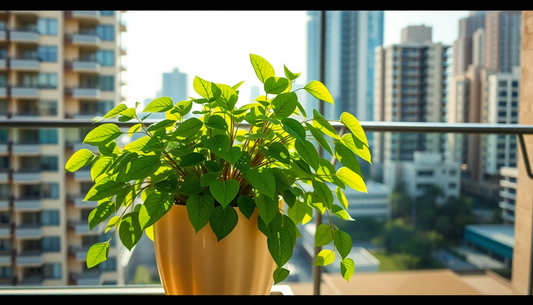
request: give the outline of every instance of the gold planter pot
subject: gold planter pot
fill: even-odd
[[[257,208],[249,221],[237,208],[238,220],[237,226],[225,238],[218,242],[209,224],[196,233],[189,220],[186,206],[174,205],[169,212],[154,225],[154,244],[158,270],[166,295],[269,295],[271,290],[273,281],[273,273],[276,267],[267,247],[267,238],[258,229],[257,222],[258,212]]]

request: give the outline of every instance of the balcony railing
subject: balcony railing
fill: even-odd
[[[69,61],[65,62],[65,68],[72,71],[77,72],[92,72],[96,73],[100,71],[100,65],[96,60],[76,59],[77,60]]]
[[[68,96],[70,96],[74,98],[95,99],[99,99],[100,97],[100,90],[98,87],[94,86],[78,86],[80,87],[72,88],[66,88],[65,93]]]
[[[17,265],[22,266],[41,266],[43,263],[43,254],[42,250],[25,250],[27,251],[23,251],[17,255],[16,259]]]
[[[10,59],[10,68],[16,70],[37,71],[39,70],[40,66],[40,62],[39,58],[35,57],[24,57],[20,56],[22,57],[15,57]]]
[[[71,35],[67,34],[65,36],[65,42],[68,44],[78,45],[89,46],[97,47],[99,46],[101,41],[100,39],[96,34],[96,32],[81,32],[79,33],[75,33]]]

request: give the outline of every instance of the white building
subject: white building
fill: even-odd
[[[414,161],[401,163],[402,180],[406,186],[406,190],[412,198],[423,197],[425,188],[434,185],[440,186],[444,193],[444,197],[438,199],[443,204],[448,198],[455,197],[459,197],[460,191],[460,164],[458,163],[443,161],[440,154],[436,153],[418,152],[414,152]],[[395,162],[385,163],[385,170],[389,167],[396,166]],[[388,185],[392,187],[400,181],[388,180]]]
[[[501,189],[499,193],[500,197],[499,207],[502,208],[502,213],[501,215],[505,223],[515,223],[515,205],[517,185],[518,169],[509,167],[502,167],[500,170],[500,175],[503,177],[500,181],[500,185]]]
[[[518,124],[519,103],[518,105],[519,94],[520,66],[514,68],[513,73],[498,73],[489,76],[488,89],[487,123],[498,124]],[[492,134],[485,136],[484,142],[484,162],[485,172],[491,175],[497,175],[503,166],[512,167],[516,167],[517,163],[517,138],[513,135],[498,135]]]

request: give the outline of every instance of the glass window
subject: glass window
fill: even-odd
[[[58,171],[58,157],[56,156],[41,156],[40,158],[40,162],[41,170],[44,171]]]
[[[114,39],[114,26],[112,25],[98,25],[96,28],[96,33],[98,37],[102,40],[109,41],[113,41]]]
[[[0,143],[6,143],[8,140],[8,130],[6,129],[0,129]]]
[[[39,18],[37,21],[37,29],[40,35],[49,35],[53,36],[57,35],[57,19],[49,18]]]
[[[46,46],[40,45],[37,50],[37,55],[40,61],[45,62],[57,62],[57,46]]]
[[[99,76],[98,81],[98,87],[103,91],[114,91],[114,76]]]
[[[0,100],[0,115],[6,115],[7,113],[7,100]],[[1,80],[0,82],[0,87],[2,87]]]
[[[57,77],[57,73],[39,73],[38,78],[38,84],[39,88],[50,89],[57,89],[57,81],[58,83]]]
[[[10,239],[0,239],[0,251],[8,251],[12,250],[12,244]]]
[[[7,87],[7,75],[5,74],[0,74],[0,87]]]
[[[12,278],[13,276],[13,267],[9,266],[0,266],[0,278]]]
[[[44,210],[42,211],[41,212],[41,223],[44,227],[45,226],[59,225],[59,210]]]
[[[114,15],[114,11],[100,11],[100,14],[103,16],[112,16]]]
[[[115,54],[113,50],[98,50],[96,54],[96,59],[99,64],[103,66],[114,66],[115,64]]]
[[[56,199],[59,198],[59,184],[55,183],[44,183],[46,184],[42,184],[41,191],[41,197],[44,198],[52,198]]]
[[[57,105],[57,101],[39,101],[38,105],[39,109],[39,114],[42,116],[57,116],[58,112]]]
[[[43,252],[60,252],[60,237],[58,236],[46,236],[42,238],[41,243],[42,248]]]
[[[109,257],[108,259],[100,264],[100,270],[103,271],[116,271],[116,257]]]
[[[518,87],[518,81],[512,81],[512,87]]]
[[[44,278],[51,279],[61,279],[62,271],[62,267],[61,263],[49,263],[43,265],[43,272]]]
[[[507,91],[500,91],[499,94],[500,97],[506,97],[507,95]]]
[[[58,142],[58,136],[57,129],[39,129],[38,131],[39,143],[44,144],[57,144]]]

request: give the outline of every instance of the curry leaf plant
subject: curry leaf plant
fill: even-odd
[[[88,252],[86,262],[89,269],[107,259],[111,239],[117,235],[126,248],[130,250],[136,245],[144,231],[153,239],[153,225],[175,205],[185,205],[191,225],[197,233],[208,224],[219,241],[229,235],[237,224],[240,212],[249,220],[258,209],[258,229],[266,236],[268,249],[277,266],[273,274],[274,283],[279,283],[288,277],[289,271],[284,267],[291,257],[299,232],[297,226],[309,222],[315,209],[329,218],[329,224],[321,224],[316,233],[316,246],[332,245],[319,253],[315,265],[326,265],[338,260],[343,278],[349,280],[353,272],[353,262],[348,256],[352,244],[350,236],[333,224],[331,217],[353,220],[346,211],[349,205],[343,192],[347,187],[366,193],[366,187],[355,155],[370,163],[370,155],[366,136],[357,119],[345,111],[338,120],[351,132],[340,136],[328,121],[316,110],[308,118],[294,91],[305,90],[313,97],[332,104],[333,100],[327,88],[318,81],[312,81],[302,88],[292,88],[300,74],[292,72],[284,65],[284,76],[276,76],[274,69],[268,61],[251,53],[250,58],[255,73],[264,86],[264,94],[237,108],[240,82],[234,86],[207,81],[199,77],[194,77],[193,86],[197,96],[184,101],[173,101],[168,97],[160,97],[147,104],[144,113],[165,113],[166,118],[154,124],[145,124],[146,117],[137,117],[137,103],[133,109],[122,103],[95,121],[117,118],[120,122],[133,121],[137,123],[123,133],[115,123],[103,123],[88,133],[83,142],[98,147],[99,155],[85,149],[75,152],[66,164],[66,170],[72,172],[89,165],[94,186],[89,190],[84,201],[98,201],[99,205],[89,214],[90,230],[107,220],[106,232],[113,232],[110,240],[93,245]],[[327,160],[320,157],[315,142],[336,157],[342,166],[338,170]],[[121,148],[114,142],[123,134],[131,135],[142,132],[142,137]],[[280,208],[281,199],[287,204],[288,209]],[[191,111],[195,103],[201,110]],[[184,119],[191,112],[197,116]],[[334,204],[335,197],[341,205]]]

